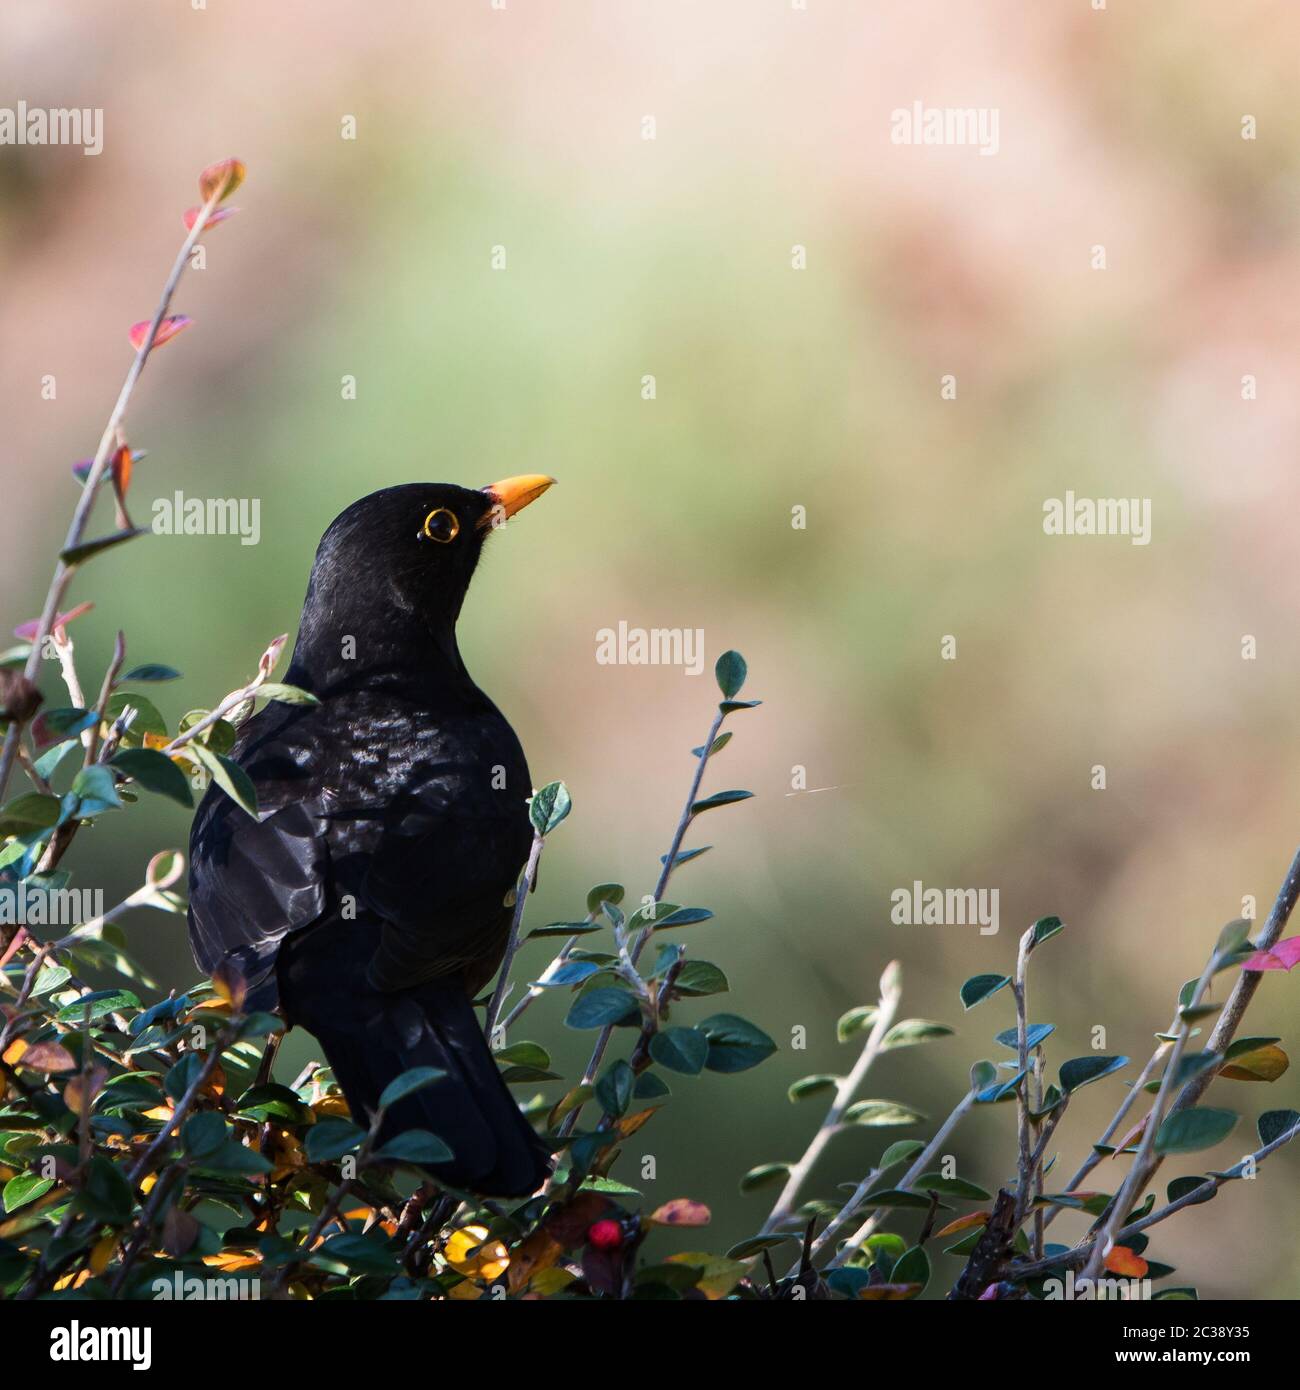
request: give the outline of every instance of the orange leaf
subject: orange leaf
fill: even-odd
[[[939,1230],[934,1232],[934,1238],[946,1237],[977,1226],[983,1226],[987,1224],[990,1213],[979,1211],[958,1218],[952,1221]]]
[[[922,1289],[921,1283],[908,1283],[898,1284],[887,1283],[865,1286],[859,1290],[858,1299],[864,1301],[906,1301],[916,1296]]]
[[[227,158],[206,168],[199,177],[199,193],[205,203],[214,200],[218,202],[222,201],[239,187],[244,180],[246,173],[245,165],[236,158]]]
[[[18,1038],[13,1041],[5,1051],[0,1059],[6,1064],[11,1066],[17,1064],[30,1047],[24,1039]]]
[[[508,1275],[508,1287],[510,1292],[517,1293],[527,1287],[535,1275],[556,1265],[563,1253],[562,1247],[543,1228],[539,1227],[512,1251]]]
[[[1148,1263],[1126,1246],[1114,1246],[1106,1257],[1105,1268],[1112,1273],[1131,1278],[1144,1278],[1148,1271]]]
[[[648,1122],[660,1107],[654,1106],[624,1117],[617,1122],[618,1133],[623,1137],[627,1137],[635,1133]]]
[[[708,1207],[690,1199],[681,1198],[672,1200],[660,1206],[649,1218],[650,1222],[666,1226],[689,1227],[698,1227],[706,1225],[711,1221],[711,1213]]]
[[[102,1066],[96,1065],[91,1067],[89,1074],[85,1076],[77,1075],[66,1084],[63,1095],[65,1105],[76,1114],[83,1114],[88,1111],[95,1097],[103,1087],[108,1077],[108,1070]]]

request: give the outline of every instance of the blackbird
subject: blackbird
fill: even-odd
[[[434,1066],[446,1075],[388,1108],[380,1141],[410,1129],[430,1130],[450,1146],[454,1158],[432,1170],[450,1185],[502,1196],[531,1194],[548,1175],[550,1156],[503,1082],[471,1003],[500,967],[508,937],[516,886],[530,848],[529,771],[518,739],[503,715],[471,679],[458,649],[455,626],[486,537],[553,484],[550,477],[526,474],[476,490],[445,484],[408,484],[377,491],[350,506],[330,524],[317,549],[287,681],[315,695],[318,705],[272,702],[241,726],[231,754],[257,789],[257,818],[212,786],[197,811],[191,837],[189,928],[193,955],[206,973],[221,968],[243,980],[248,1009],[275,1009],[317,1037],[357,1121],[369,1124],[387,1083],[411,1067]]]

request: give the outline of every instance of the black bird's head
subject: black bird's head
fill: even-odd
[[[487,537],[554,484],[550,476],[534,474],[512,477],[477,490],[444,483],[399,485],[368,494],[344,510],[328,527],[316,551],[289,680],[319,694],[343,684],[400,684],[438,674],[465,674],[455,642],[455,624]]]

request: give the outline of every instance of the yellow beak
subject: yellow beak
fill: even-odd
[[[557,481],[549,475],[530,474],[514,476],[492,484],[482,489],[494,503],[480,525],[499,525],[538,498]]]

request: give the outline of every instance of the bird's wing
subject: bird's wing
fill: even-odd
[[[529,788],[527,769],[511,730],[495,712],[480,721],[440,729],[426,739],[405,780],[402,793],[389,802],[380,839],[369,861],[362,891],[364,902],[384,919],[381,941],[370,970],[371,981],[383,989],[399,988],[458,971],[466,971],[472,989],[496,971],[508,932],[515,886],[532,839],[525,801]]]
[[[304,729],[310,710],[274,703],[242,727],[233,755],[251,778],[258,796],[259,815],[255,820],[215,786],[209,789],[196,815],[191,836],[189,916],[191,946],[198,966],[210,973],[223,963],[232,964],[249,986],[251,1004],[267,1008],[275,1003],[274,964],[280,941],[287,932],[311,923],[321,915],[326,903],[328,851],[315,750],[322,744]]]

